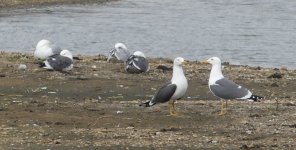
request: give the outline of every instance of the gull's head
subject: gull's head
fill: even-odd
[[[142,57],[146,58],[143,52],[139,51],[137,51],[133,53],[133,55]]]
[[[62,50],[60,53],[61,56],[63,56],[67,57],[71,59],[73,59],[73,57],[70,51],[68,50]]]
[[[36,48],[50,45],[52,43],[48,40],[42,39],[44,40],[40,40],[37,44]]]
[[[221,60],[217,57],[212,57],[208,59],[204,62],[207,63],[214,65],[221,64]]]
[[[119,50],[123,49],[127,50],[127,47],[122,43],[116,43],[115,46],[115,50],[119,51]]]
[[[185,62],[184,58],[180,57],[176,57],[178,58],[175,58],[174,63],[174,65],[179,66],[183,66],[181,65],[185,63]]]

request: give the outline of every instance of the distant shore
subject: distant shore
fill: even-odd
[[[95,3],[103,3],[112,1],[116,1],[114,0],[12,0],[2,0],[0,4],[0,8],[18,8],[29,7],[44,6],[49,5],[66,4],[78,4]]]

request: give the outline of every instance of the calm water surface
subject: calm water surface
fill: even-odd
[[[296,68],[296,1],[292,0],[251,0],[247,1],[243,0],[217,0],[215,1],[203,0],[124,0],[101,5],[86,5],[54,6],[38,8],[11,10],[0,10],[0,49],[8,51],[32,51],[37,43],[41,39],[48,39],[55,42],[63,48],[72,50],[74,54],[94,55],[95,54],[106,54],[113,47],[116,42],[124,42],[131,51],[141,50],[149,57],[165,57],[172,58],[180,56],[190,60],[203,60],[212,56],[222,57],[222,61],[229,61],[234,64],[243,64],[255,66]]]

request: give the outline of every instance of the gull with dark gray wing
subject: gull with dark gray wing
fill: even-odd
[[[61,54],[59,53],[63,50],[61,48],[56,45],[52,43],[48,40],[42,39],[44,40],[40,40],[37,44],[36,48],[34,52],[34,57],[37,58],[42,59],[46,59],[51,56],[57,54]]]
[[[120,61],[126,62],[127,60],[130,56],[131,55],[129,51],[126,46],[122,43],[116,43],[115,46],[115,48],[110,51],[107,59],[107,62],[111,62],[109,61],[113,58],[115,58]]]
[[[149,63],[143,52],[139,51],[137,51],[127,59],[126,64],[125,70],[130,73],[137,73],[148,72],[150,68],[149,65]]]
[[[62,50],[60,54],[57,54],[50,57],[45,61],[44,62],[40,67],[42,67],[49,70],[64,71],[68,71],[72,69],[73,67],[73,57],[70,51],[66,50]]]
[[[179,114],[176,112],[175,101],[181,99],[185,94],[187,90],[188,85],[187,80],[185,76],[182,68],[182,64],[185,62],[183,58],[179,57],[174,60],[173,71],[173,75],[171,81],[162,86],[152,98],[152,99],[142,104],[141,105],[141,106],[150,107],[154,105],[159,103],[163,103],[168,102],[169,106],[170,115],[172,115],[174,116]]]
[[[237,99],[246,100],[259,101],[264,98],[263,97],[255,95],[252,94],[249,90],[242,86],[238,85],[232,81],[225,78],[224,77],[221,70],[221,60],[217,57],[211,57],[205,62],[212,64],[212,67],[208,84],[211,91],[214,95],[222,99],[227,99],[225,100],[232,99]],[[224,115],[226,112],[226,107],[224,110],[224,103],[222,102],[220,115]]]

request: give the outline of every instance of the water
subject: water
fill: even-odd
[[[113,47],[116,42],[124,42],[131,51],[141,50],[149,57],[163,57],[172,58],[180,56],[190,60],[203,60],[212,56],[218,56],[224,61],[228,61],[234,64],[241,64],[255,66],[296,68],[296,1],[292,0],[251,0],[247,1],[243,0],[217,0],[213,1],[205,0],[186,0],[182,1],[176,0],[123,0],[101,5],[86,5],[54,6],[28,9],[8,10],[0,10],[0,49],[8,51],[32,51],[37,43],[41,39],[48,39],[57,43],[63,48],[72,50],[74,54],[94,55],[95,54],[106,54]]]

